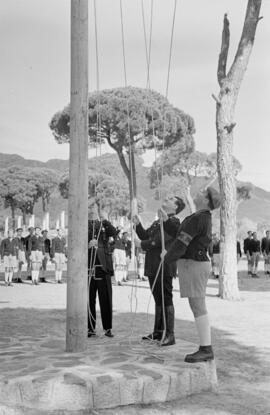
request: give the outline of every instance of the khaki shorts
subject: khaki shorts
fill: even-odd
[[[206,261],[202,262],[189,259],[181,259],[177,261],[178,274],[180,287],[180,297],[205,297],[207,282],[211,272],[211,267],[210,262]]]
[[[16,256],[8,255],[10,256],[5,255],[3,259],[4,261],[4,267],[7,268],[16,268],[17,266],[17,260]]]
[[[26,261],[25,252],[23,250],[19,250],[18,253],[18,261],[22,263],[26,263]]]
[[[43,255],[42,251],[35,250],[37,251],[31,251],[30,259],[32,263],[42,263],[43,257]]]
[[[53,259],[54,263],[55,263],[56,267],[60,267],[64,265],[66,262],[66,258],[65,254],[61,253],[55,253],[55,255]]]

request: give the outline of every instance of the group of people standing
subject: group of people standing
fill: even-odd
[[[22,236],[23,232],[23,228],[17,228],[16,233],[9,228],[7,237],[2,240],[0,245],[1,259],[4,265],[5,281],[5,286],[12,286],[12,282],[23,283],[22,274],[22,266],[27,263],[27,279],[31,280],[33,285],[37,285],[41,282],[46,282],[45,273],[48,261],[51,260],[55,265],[55,280],[58,284],[62,282],[62,274],[64,265],[66,261],[67,247],[66,240],[61,229],[57,229],[57,235],[51,241],[48,237],[48,230],[41,231],[41,228],[37,226],[36,228],[30,227],[28,230],[28,235],[25,237]],[[15,279],[13,274],[16,274]]]
[[[133,221],[138,238],[137,247],[145,252],[145,263],[144,274],[148,279],[155,303],[155,316],[153,332],[143,336],[143,340],[149,341],[153,340],[161,342],[161,346],[170,346],[175,344],[174,321],[173,288],[172,282],[177,273],[179,280],[181,297],[187,297],[194,317],[200,342],[199,350],[186,356],[185,361],[191,363],[212,360],[214,356],[211,341],[211,331],[205,302],[206,286],[211,270],[208,253],[212,233],[211,210],[218,208],[220,204],[219,193],[211,187],[199,192],[194,201],[197,209],[195,213],[189,216],[181,223],[176,215],[186,206],[183,200],[176,197],[166,199],[158,212],[159,220],[154,222],[148,229],[144,229],[138,216],[134,214]],[[100,220],[97,204],[93,203],[89,210],[88,235],[88,261],[89,277],[88,281],[89,291],[88,318],[88,337],[96,336],[96,293],[98,293],[103,328],[107,337],[113,337],[112,330],[112,291],[111,278],[113,271],[112,255],[109,248],[110,238],[117,239],[117,229],[107,220]]]
[[[259,278],[257,273],[258,269],[258,264],[262,254],[263,255],[264,263],[264,273],[270,275],[270,231],[267,229],[265,237],[263,237],[261,241],[258,238],[256,232],[248,231],[248,235],[244,242],[244,252],[246,255],[248,263],[248,275],[254,278]]]

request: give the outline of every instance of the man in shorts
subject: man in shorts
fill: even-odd
[[[205,300],[207,282],[211,272],[211,266],[207,252],[211,241],[212,228],[211,211],[220,206],[220,195],[214,188],[210,187],[198,193],[194,201],[197,211],[185,219],[178,228],[174,241],[169,248],[167,253],[165,249],[160,256],[165,259],[165,263],[171,263],[177,261],[181,297],[187,297],[194,316],[200,342],[199,350],[185,357],[186,362],[193,363],[211,360],[214,358],[211,342],[211,332]],[[159,216],[164,220],[164,230],[171,235],[175,234],[175,229],[174,224],[170,222],[164,210],[160,209]]]
[[[8,237],[2,240],[1,245],[1,261],[2,259],[4,263],[5,281],[5,285],[8,286],[12,286],[12,279],[14,271],[17,267],[18,249],[18,244],[16,238],[14,238],[14,233],[12,229],[8,229]]]
[[[22,276],[22,266],[26,263],[25,248],[25,241],[23,237],[22,236],[23,229],[21,228],[17,228],[16,233],[17,234],[15,239],[16,239],[18,246],[18,266],[17,275],[15,281],[17,283],[23,283]]]
[[[57,235],[56,237],[52,239],[51,254],[52,262],[56,263],[55,264],[55,282],[59,284],[63,283],[62,282],[62,275],[64,266],[67,261],[66,254],[66,249],[67,245],[65,237],[64,238],[62,229],[57,229]]]
[[[32,284],[34,285],[38,285],[39,281],[39,274],[45,252],[44,245],[44,241],[42,236],[41,235],[41,228],[36,226],[35,230],[35,234],[29,239],[29,243],[28,247],[29,251],[29,257],[31,261],[31,268]]]

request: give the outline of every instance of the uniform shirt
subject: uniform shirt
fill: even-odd
[[[50,253],[52,258],[54,257],[55,253],[61,253],[66,254],[66,239],[63,237],[56,236],[56,237],[52,239],[51,253],[50,251]]]
[[[44,244],[44,240],[42,236],[38,236],[34,235],[33,236],[29,238],[28,246],[28,250],[29,252],[34,251],[40,251],[44,254],[45,253]]]
[[[261,251],[266,254],[269,254],[270,250],[270,238],[264,237],[263,239],[262,237],[261,246]]]
[[[51,242],[49,238],[45,238],[47,239],[44,239],[44,245],[45,253],[46,253],[50,254],[51,246]]]
[[[126,254],[127,257],[131,258],[131,241],[129,240],[122,240]]]
[[[114,248],[116,249],[125,251],[125,246],[123,242],[122,238],[118,237],[115,239]]]
[[[18,257],[18,250],[19,249],[18,245],[18,241],[14,238],[10,239],[11,238],[6,238],[2,240],[1,245],[1,258],[3,259],[4,256],[8,256],[10,255]]]
[[[197,261],[210,261],[207,253],[211,241],[212,227],[211,212],[208,210],[201,210],[185,218],[178,229],[176,234],[176,238],[170,248],[165,257],[165,261],[168,262],[175,261],[180,258],[187,259],[191,259]],[[169,233],[174,233],[176,229],[172,229],[168,221],[164,222],[164,229]]]
[[[28,252],[29,252],[29,243],[30,239],[35,235],[29,235],[31,234],[27,235],[24,239],[25,247],[25,251]]]
[[[21,237],[15,237],[16,240],[18,245],[18,249],[21,251],[25,251],[25,238]]]
[[[241,242],[237,241],[237,256],[238,254],[241,258],[242,257],[242,253],[240,243]]]
[[[249,246],[250,248],[250,243],[253,239],[254,238],[249,238],[249,237],[245,239],[244,240],[244,244],[243,249],[244,247],[244,252],[245,254],[250,253]]]
[[[260,248],[260,242],[261,241],[257,240],[252,239],[249,244],[249,250],[250,254],[255,253],[260,253],[261,249]]]
[[[98,220],[88,220],[88,243],[93,239],[97,240],[98,245],[97,249],[93,247],[88,249],[88,265],[90,269],[94,265],[101,265],[103,270],[113,275],[113,269],[111,249],[110,250],[109,241],[110,237],[115,238],[118,232],[114,226],[107,220],[100,221]],[[90,264],[94,257],[95,263]]]

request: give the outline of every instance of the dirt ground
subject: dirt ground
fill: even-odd
[[[135,406],[118,408],[111,410],[99,410],[89,412],[94,415],[133,415],[137,414],[150,415],[158,414],[181,415],[223,415],[227,414],[242,415],[270,415],[270,276],[266,275],[260,270],[258,279],[247,277],[245,269],[246,264],[243,260],[239,267],[239,287],[241,291],[241,300],[236,302],[220,300],[217,296],[218,288],[218,281],[210,278],[207,290],[207,304],[211,320],[213,341],[216,360],[219,385],[217,392],[194,395],[188,398],[173,402],[143,406]],[[45,330],[52,332],[65,331],[65,284],[61,285],[45,284],[34,288],[27,284],[20,286],[6,288],[1,280],[0,289],[0,314],[1,334],[5,336],[14,335],[20,331],[38,334]],[[114,286],[114,331],[129,331],[131,319],[139,332],[144,334],[152,325],[152,316],[148,319],[146,312],[149,296],[148,282],[139,285],[136,289],[136,296],[132,292],[130,283],[122,287]],[[179,287],[175,280],[174,289],[174,300],[176,311],[176,337],[197,343],[197,337],[192,316],[185,299],[179,299]],[[25,293],[18,297],[14,294],[16,289]],[[28,320],[30,315],[35,315],[30,326]],[[133,312],[130,312],[131,299],[133,294]],[[138,298],[136,313],[134,318],[134,305]],[[153,304],[151,304],[149,313],[153,312]],[[39,290],[32,294],[34,289]]]

